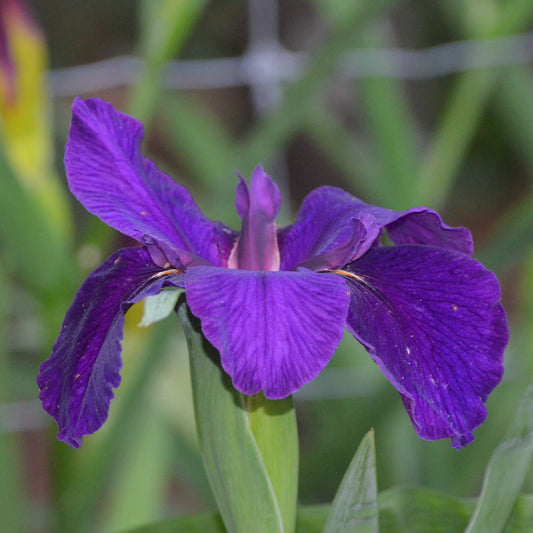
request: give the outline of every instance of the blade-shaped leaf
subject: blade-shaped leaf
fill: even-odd
[[[23,497],[22,482],[23,469],[21,467],[20,447],[14,435],[5,432],[4,421],[5,416],[3,403],[10,400],[9,393],[10,367],[7,355],[6,343],[0,343],[0,470],[2,474],[0,478],[0,521],[4,529],[11,531],[22,531],[24,523],[24,517],[29,510]],[[8,305],[11,301],[8,283],[3,273],[0,269],[0,338],[7,339],[8,327]]]
[[[462,533],[467,524],[474,505],[473,502],[458,499],[423,488],[394,488],[383,492],[379,497],[380,519],[381,530],[390,533]]]
[[[42,294],[62,294],[71,287],[75,278],[75,268],[70,257],[70,244],[64,241],[60,235],[54,231],[52,223],[34,198],[22,185],[8,162],[7,157],[0,143],[0,181],[2,192],[0,196],[0,252],[2,256],[2,262],[7,271],[14,274],[30,287]]]
[[[381,164],[375,180],[379,182],[379,188],[385,191],[385,198],[387,205],[398,209],[409,207],[411,190],[415,185],[417,169],[416,163],[418,155],[417,150],[415,122],[408,106],[404,87],[398,80],[390,79],[368,78],[360,80],[358,85],[359,105],[363,109],[369,129],[375,145],[378,160]],[[388,45],[388,32],[384,25],[378,23],[369,26],[363,34],[363,46],[368,47],[382,47]]]
[[[414,202],[435,207],[442,204],[448,196],[459,166],[468,147],[476,131],[496,79],[495,72],[488,70],[467,72],[459,76],[448,98],[442,118],[435,133],[431,144],[419,170],[419,181]]]
[[[492,457],[486,472],[482,490],[476,509],[466,531],[468,533],[496,533],[502,531],[511,514],[528,471],[533,454],[533,383],[526,392],[503,441],[498,447]]]
[[[374,433],[372,429],[363,439],[351,462],[338,490],[325,526],[324,533],[365,533],[378,532],[378,513],[377,490],[375,458]]]
[[[130,112],[144,123],[148,121],[160,95],[161,72],[165,63],[178,53],[193,28],[195,23],[207,4],[206,0],[148,0],[140,3],[139,22],[141,38],[141,55],[145,62],[145,66],[141,78],[135,86],[131,97]]]
[[[220,368],[218,352],[206,340],[202,333],[199,320],[191,314],[182,295],[178,303],[178,315],[183,325],[188,342],[196,419],[199,439],[207,474],[222,517],[229,532],[286,533],[294,530],[297,481],[297,449],[296,432],[293,409],[286,401],[263,403],[258,396],[252,398],[246,397],[234,389],[230,377]]]

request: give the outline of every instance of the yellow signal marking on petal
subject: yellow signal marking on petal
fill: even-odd
[[[329,271],[329,272],[351,278],[361,282],[365,282],[364,278],[356,274],[343,270],[331,270],[333,271]]]
[[[177,275],[182,274],[185,272],[184,271],[176,269],[169,269],[157,273],[151,276],[151,280],[159,279],[160,278],[169,275]]]

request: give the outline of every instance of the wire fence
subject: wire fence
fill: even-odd
[[[161,83],[164,88],[170,90],[206,90],[250,86],[257,111],[264,112],[280,101],[283,83],[298,79],[305,68],[309,56],[304,52],[288,51],[279,39],[278,1],[249,0],[248,45],[243,56],[212,59],[169,61],[164,70]],[[344,54],[339,62],[337,76],[351,80],[369,78],[392,78],[408,80],[426,80],[472,70],[513,66],[533,63],[533,31],[502,37],[462,40],[421,49],[385,48],[368,48],[352,50]],[[136,56],[118,56],[84,65],[56,69],[49,72],[48,79],[51,95],[56,98],[70,97],[80,94],[133,85],[139,80],[144,62]]]

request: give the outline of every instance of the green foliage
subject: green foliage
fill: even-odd
[[[505,438],[497,448],[486,471],[483,488],[473,517],[466,531],[470,533],[496,533],[502,530],[507,521],[518,498],[533,455],[533,386],[531,384],[519,406],[514,419]]]
[[[475,503],[471,500],[459,499],[421,488],[399,488],[386,491],[379,496],[380,530],[389,533],[425,533],[429,531],[437,533],[463,533]],[[219,515],[215,513],[210,513],[184,517],[154,524],[130,531],[129,533],[168,533],[178,531],[182,533],[226,533]],[[533,525],[533,495],[520,496],[506,526],[498,531],[502,533],[528,533]],[[330,508],[328,505],[300,507],[295,533],[322,533]]]
[[[324,529],[324,533],[378,533],[378,517],[377,486],[375,460],[374,431],[370,431],[363,439],[340,485],[331,507]]]

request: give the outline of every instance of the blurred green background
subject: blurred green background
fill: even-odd
[[[533,0],[442,0],[438,2],[315,0],[146,0],[107,0],[99,2],[36,0],[30,4],[42,34],[23,17],[8,17],[11,1],[1,0],[3,30],[17,51],[13,63],[19,76],[13,101],[2,77],[0,183],[0,522],[2,531],[121,531],[172,516],[214,508],[197,448],[184,337],[175,317],[147,328],[138,328],[142,304],[128,312],[123,350],[123,382],[113,401],[109,421],[77,451],[55,440],[56,427],[41,409],[35,380],[39,364],[48,356],[65,312],[83,278],[113,251],[129,242],[86,212],[67,191],[62,159],[74,96],[99,96],[143,121],[147,130],[144,150],[160,167],[191,190],[204,213],[238,228],[233,202],[237,168],[246,177],[260,161],[284,191],[281,223],[288,223],[304,196],[315,186],[334,183],[370,203],[391,208],[425,205],[438,210],[449,225],[467,225],[475,235],[476,257],[500,276],[511,327],[511,342],[506,353],[504,380],[487,401],[488,417],[471,445],[458,453],[445,441],[429,443],[417,438],[399,397],[361,347],[348,336],[323,374],[295,395],[301,446],[301,503],[330,502],[361,438],[372,426],[376,433],[379,490],[399,485],[421,485],[461,497],[477,496],[487,464],[533,375],[533,36]],[[533,489],[530,477],[523,491]]]

